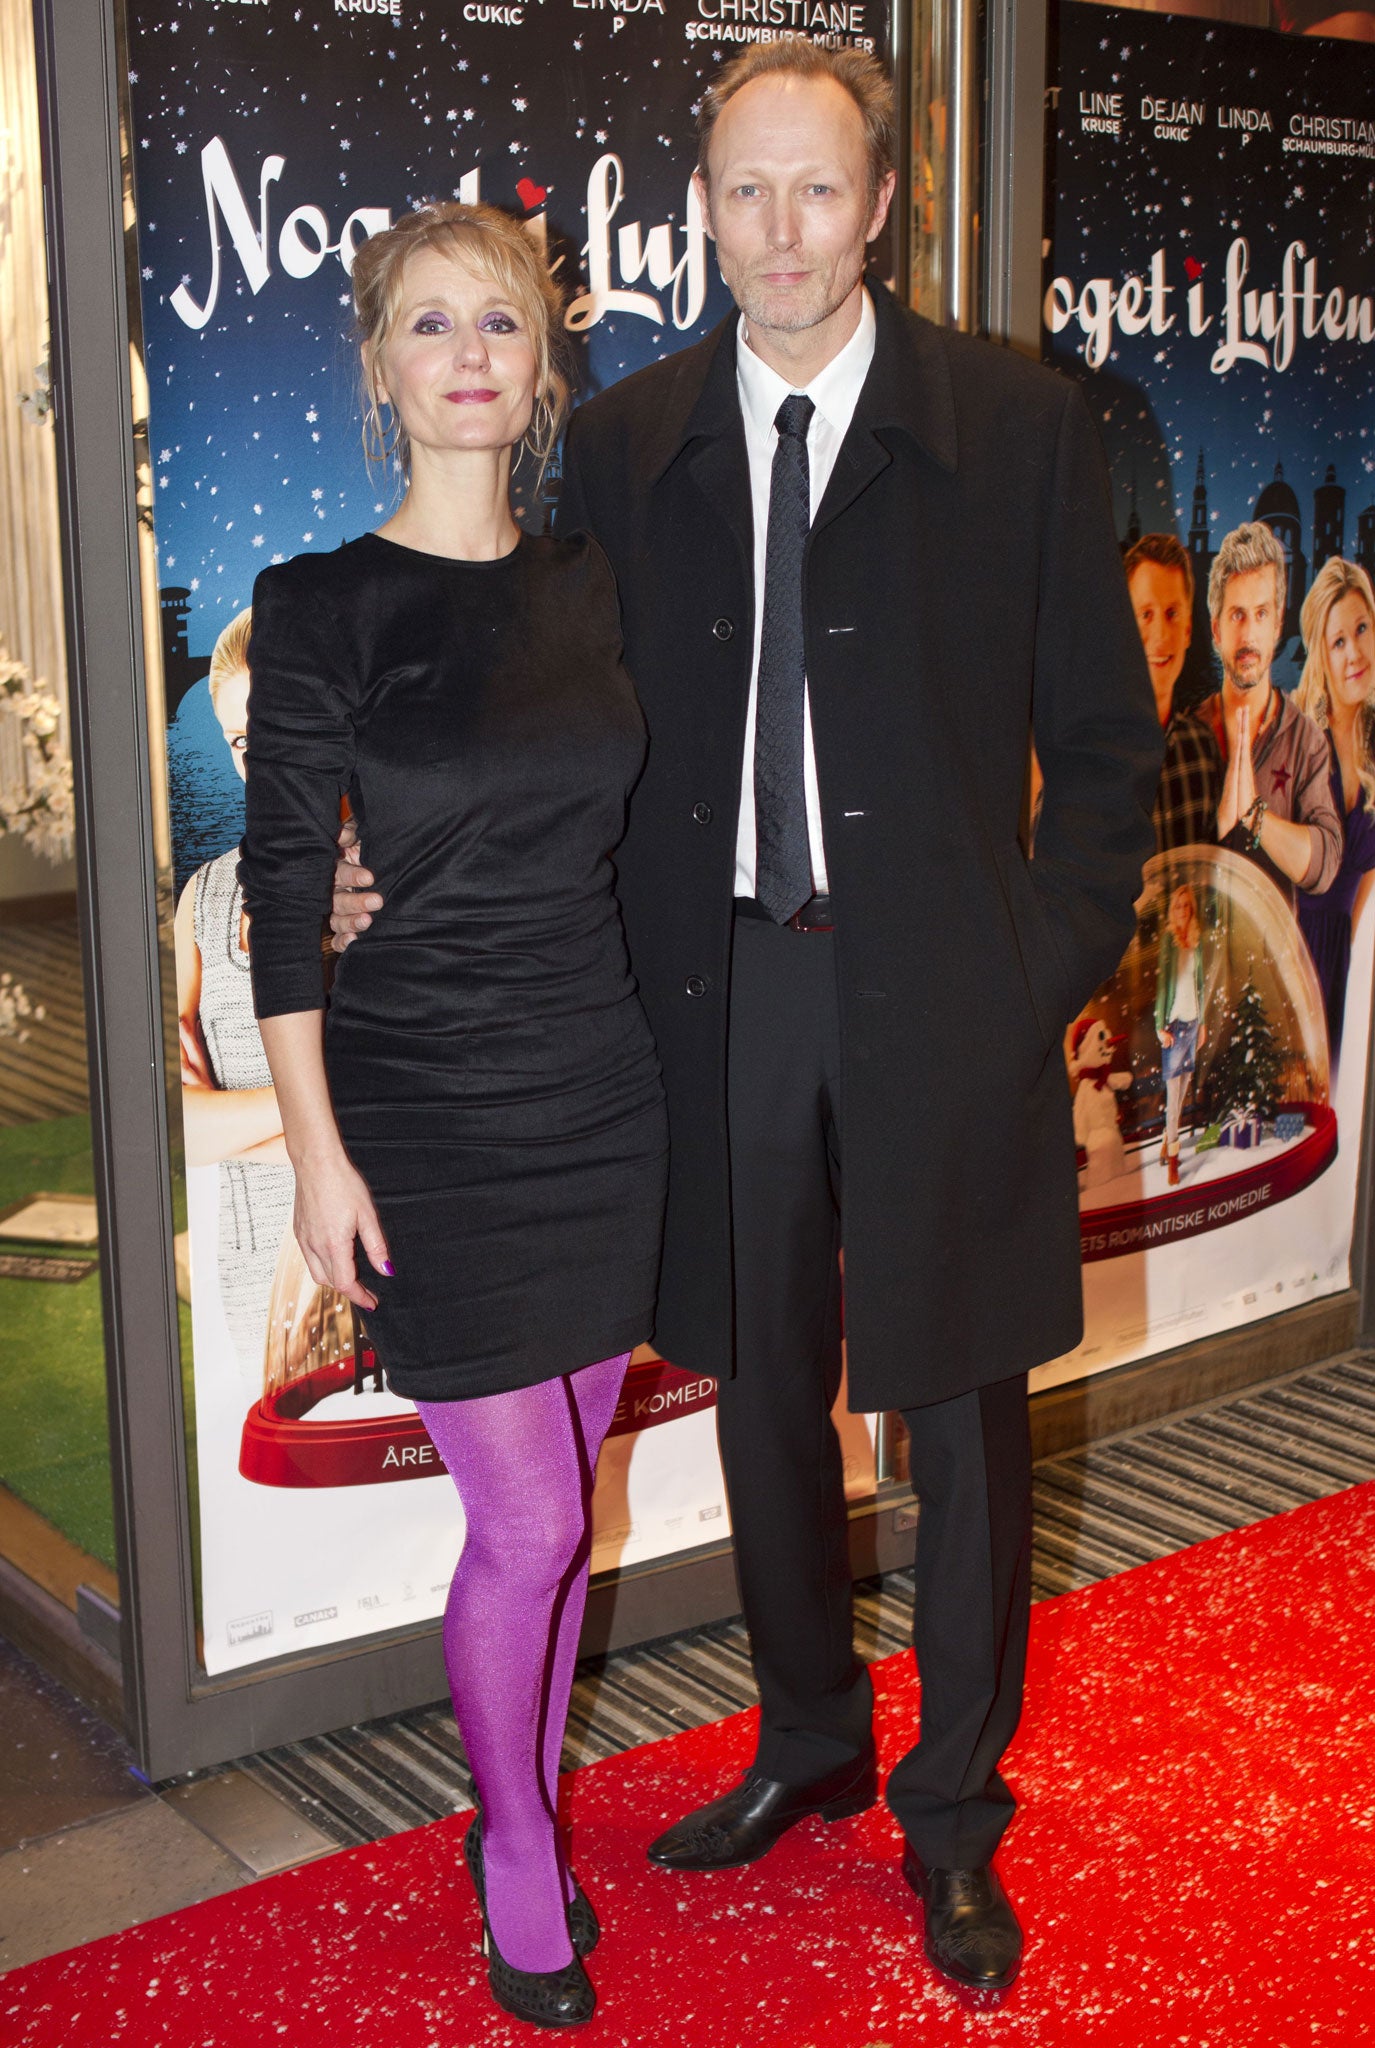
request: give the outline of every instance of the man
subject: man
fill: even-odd
[[[870,1679],[854,1655],[846,1505],[831,1408],[840,1382],[842,1215],[850,1396],[857,1410],[903,1409],[921,1510],[916,1636],[923,1688],[921,1740],[892,1773],[887,1798],[907,1837],[906,1875],[925,1903],[926,1952],[951,1979],[985,1989],[1012,1981],[1022,1936],[990,1863],[1014,1802],[996,1767],[1019,1716],[1029,1597],[1030,1483],[1025,1371],[1078,1342],[1081,1320],[1075,1158],[1059,1038],[1078,1006],[1122,955],[1145,854],[1160,744],[1112,528],[1102,458],[1076,388],[1017,357],[933,328],[864,280],[865,246],[882,228],[894,187],[891,89],[873,59],[791,40],[755,46],[725,68],[703,103],[697,191],[737,313],[697,345],[628,379],[580,409],[567,439],[561,525],[590,528],[608,551],[621,591],[627,659],[645,705],[651,748],[616,865],[631,957],[661,1053],[671,1118],[671,1181],[655,1343],[668,1359],[719,1379],[719,1433],[762,1710],[757,1759],[741,1783],[652,1845],[655,1863],[706,1871],[753,1861],[802,1817],[856,1814],[876,1797]],[[1033,723],[1047,782],[1037,861],[1029,870],[1016,838]]]
[[[1285,611],[1287,572],[1283,549],[1268,525],[1257,522],[1240,525],[1224,538],[1210,571],[1208,595],[1212,635],[1223,669],[1222,689],[1170,724],[1157,808],[1157,829],[1162,852],[1197,843],[1218,843],[1254,858],[1294,905],[1296,889],[1318,895],[1330,886],[1342,857],[1342,825],[1331,793],[1327,744],[1316,724],[1272,684],[1271,669]]]
[[[1145,534],[1131,547],[1124,559],[1128,590],[1147,662],[1160,727],[1167,730],[1172,715],[1173,695],[1192,639],[1193,571],[1188,552],[1174,534]]]

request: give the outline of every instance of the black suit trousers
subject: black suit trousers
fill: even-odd
[[[736,1374],[718,1387],[718,1428],[735,1538],[737,1571],[762,1705],[757,1765],[769,1778],[804,1784],[859,1754],[871,1739],[872,1693],[867,1670],[855,1655],[846,1507],[839,1440],[830,1418],[841,1376],[842,1131],[840,1022],[833,934],[797,932],[738,915],[733,943],[728,1088],[735,1297]],[[1021,1712],[1030,1583],[1030,1463],[1025,1374],[908,1412],[913,1486],[919,1500],[914,1638],[922,1684],[921,1737],[892,1772],[887,1799],[907,1837],[928,1866],[959,1867],[988,1862],[1014,1807],[997,1767]],[[917,1330],[896,1340],[920,1343]]]

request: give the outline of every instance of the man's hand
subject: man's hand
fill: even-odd
[[[1222,796],[1217,811],[1217,834],[1219,842],[1224,842],[1237,823],[1240,814],[1239,803],[1241,763],[1243,748],[1234,744],[1228,758]]]
[[[385,898],[370,889],[375,877],[362,866],[356,826],[350,821],[342,826],[338,840],[342,853],[335,869],[330,926],[333,934],[331,945],[334,952],[343,953],[359,932],[365,930],[371,923],[371,913],[382,908]]]
[[[1237,753],[1239,762],[1238,793],[1238,813],[1243,820],[1247,819],[1257,799],[1254,770],[1249,706],[1243,706],[1239,716]]]
[[[1251,755],[1249,707],[1243,706],[1238,712],[1229,755],[1222,797],[1217,814],[1218,841],[1224,841],[1255,801],[1254,770]]]

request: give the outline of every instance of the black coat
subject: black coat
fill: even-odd
[[[933,327],[876,287],[877,350],[808,542],[805,570],[806,660],[838,956],[844,1042],[844,1241],[850,1402],[860,1411],[936,1402],[1069,1350],[1082,1331],[1075,1155],[1061,1034],[1128,943],[1151,827],[1160,742],[1142,651],[1122,575],[1100,447],[1076,386],[1012,353]],[[581,407],[568,434],[561,527],[588,527],[606,549],[620,585],[627,656],[647,717],[651,747],[617,863],[631,958],[662,1057],[670,1111],[672,1169],[655,1344],[678,1365],[717,1376],[732,1369],[733,1318],[725,1074],[736,828],[753,634],[751,507],[731,316],[701,343],[631,377]],[[1032,728],[1046,783],[1034,866],[1023,858],[1018,835]]]

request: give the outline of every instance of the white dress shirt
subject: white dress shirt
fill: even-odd
[[[750,349],[743,319],[737,338],[737,383],[749,460],[754,542],[754,636],[737,839],[735,895],[753,897],[756,890],[756,833],[754,761],[759,665],[763,623],[768,519],[772,465],[778,438],[774,423],[779,407],[794,388]],[[867,289],[861,295],[861,314],[854,335],[805,390],[815,408],[807,434],[811,518],[815,518],[874,354],[876,316]],[[804,685],[804,791],[814,892],[826,893],[828,885],[809,699]]]

